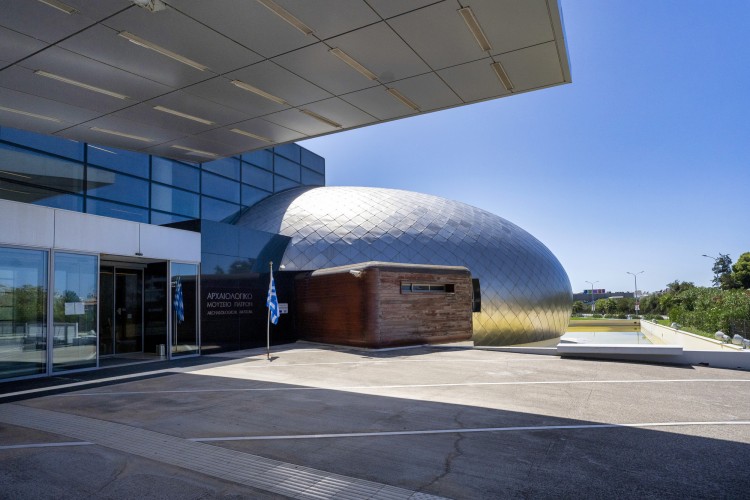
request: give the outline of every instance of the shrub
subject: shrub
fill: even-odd
[[[703,288],[695,287],[679,293],[673,306],[669,311],[669,317],[671,321],[695,328],[706,332],[729,331],[731,321],[750,320],[750,290],[723,290],[716,288]]]

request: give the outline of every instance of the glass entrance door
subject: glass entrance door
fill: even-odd
[[[101,307],[100,312],[100,356],[143,352],[143,271],[139,269],[132,269],[108,266],[102,266],[100,272]]]
[[[143,274],[142,270],[115,268],[115,299],[114,303],[115,311],[115,354],[143,352]]]
[[[100,266],[100,300],[99,323],[99,356],[105,356],[114,354],[114,267],[106,266]]]

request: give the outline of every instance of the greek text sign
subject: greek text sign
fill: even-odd
[[[249,315],[253,313],[253,294],[250,292],[233,289],[222,288],[224,289],[210,288],[203,293],[204,302],[203,306],[206,316],[232,316]]]

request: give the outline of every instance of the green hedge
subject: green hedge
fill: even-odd
[[[750,290],[723,290],[716,288],[695,287],[682,291],[676,295],[669,312],[670,320],[711,334],[719,330],[730,333],[730,321],[750,320]]]

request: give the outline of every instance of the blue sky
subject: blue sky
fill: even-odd
[[[586,279],[611,291],[633,291],[633,278],[625,272],[645,271],[637,280],[640,290],[654,291],[677,279],[710,286],[712,261],[700,255],[726,253],[734,259],[750,249],[750,96],[750,1],[561,0],[573,78],[572,84],[395,121],[301,142],[303,146],[327,158],[327,184],[399,188],[438,195],[480,207],[516,223],[546,244],[566,268],[575,292],[587,288]]]

